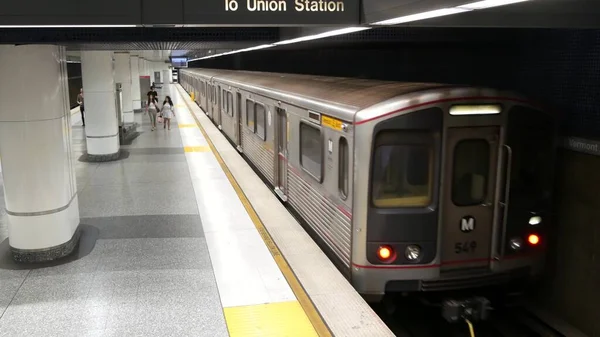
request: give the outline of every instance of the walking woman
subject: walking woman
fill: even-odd
[[[175,115],[174,110],[174,105],[170,97],[171,96],[166,96],[165,100],[163,103],[162,109],[161,113],[164,120],[164,128],[167,128],[167,124],[169,131],[171,128],[170,121],[173,116]]]
[[[151,131],[155,131],[156,127],[157,114],[159,110],[160,110],[158,106],[158,100],[156,97],[152,96],[149,101],[147,107],[147,111],[149,115],[151,123]]]

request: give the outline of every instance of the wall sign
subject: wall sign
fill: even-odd
[[[569,150],[580,152],[593,155],[600,156],[600,141],[596,140],[587,139],[576,137],[565,137],[562,141],[562,147]]]

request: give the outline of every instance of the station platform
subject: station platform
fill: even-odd
[[[122,149],[125,154],[120,161],[104,163],[76,162],[76,173],[81,222],[85,234],[74,256],[63,263],[34,267],[14,264],[9,255],[3,195],[0,202],[0,336],[315,336],[394,336],[391,332],[356,292],[263,182],[178,84],[162,86],[159,92],[160,103],[167,94],[174,100],[176,114],[169,131],[161,124],[152,132],[147,114],[135,113],[140,135]],[[77,108],[72,111],[73,145],[76,159],[85,153],[85,133]]]

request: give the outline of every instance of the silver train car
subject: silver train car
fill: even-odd
[[[370,301],[378,301],[387,293],[434,292],[506,285],[536,279],[543,266],[552,207],[554,167],[556,148],[556,120],[554,114],[513,93],[475,87],[465,87],[431,83],[406,83],[344,78],[208,69],[181,69],[180,82],[204,111],[271,186],[279,198],[301,218],[308,231],[360,294]]]

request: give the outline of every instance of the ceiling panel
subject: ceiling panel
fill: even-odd
[[[133,45],[137,43],[141,46],[133,49],[149,49],[145,46],[159,46],[181,43],[186,43],[192,46],[196,43],[200,45],[221,42],[227,43],[238,42],[273,42],[279,40],[279,28],[241,27],[234,28],[230,27],[214,28],[216,27],[182,28],[167,27],[157,28],[149,28],[139,27],[137,28],[46,28],[42,29],[28,28],[22,28],[0,29],[0,43],[7,44],[27,44],[42,43],[86,45],[93,44],[108,44],[121,45],[125,43]]]
[[[600,1],[596,0],[530,0],[522,2],[439,17],[409,22],[401,24],[405,26],[456,27],[481,27],[546,28],[600,28]],[[474,3],[479,0],[363,0],[363,22],[370,24],[380,21],[436,10]]]
[[[234,49],[251,47],[257,45],[257,42],[237,41],[221,42],[223,41],[203,42],[192,41],[184,42],[176,42],[158,41],[156,42],[121,42],[99,43],[60,43],[68,48],[66,50],[198,50],[221,49]],[[265,41],[265,43],[271,42],[273,41]]]

